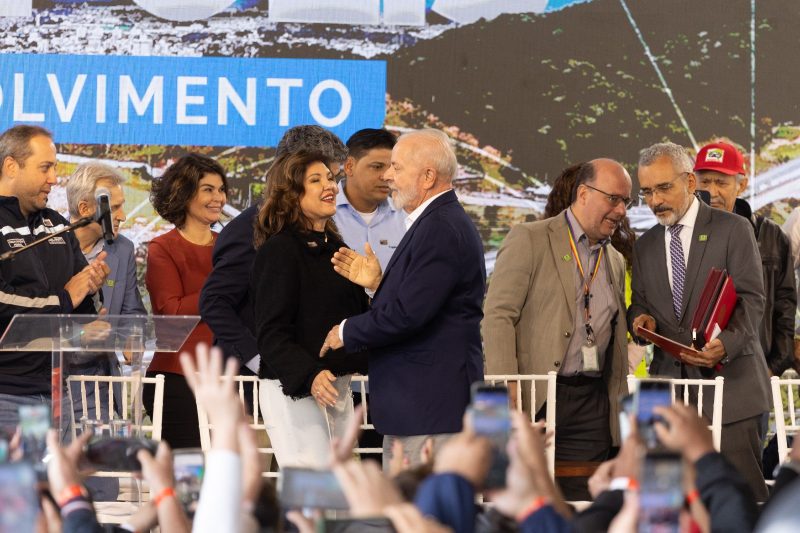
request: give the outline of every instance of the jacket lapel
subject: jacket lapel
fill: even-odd
[[[109,246],[105,245],[103,249],[107,251],[107,256],[105,261],[111,272],[103,285],[102,289],[103,299],[104,299],[103,306],[108,310],[109,314],[114,314],[111,309],[111,305],[114,293],[117,289],[115,282],[119,271],[118,265],[119,261],[119,257],[114,253],[109,250]],[[107,284],[109,280],[112,281],[112,285]]]
[[[700,204],[693,232],[691,241],[682,301],[681,322],[686,314],[688,304],[693,291],[694,287],[698,280],[699,271],[711,230],[711,208],[706,206],[703,202],[697,199]],[[706,276],[704,276],[700,283],[705,283]],[[706,235],[702,240],[699,235]]]
[[[551,251],[558,275],[569,310],[571,321],[574,321],[576,301],[575,272],[577,266],[568,239],[566,220],[563,213],[553,218],[549,225],[549,240]]]
[[[404,235],[397,247],[393,253],[387,266],[383,273],[381,281],[375,293],[375,297],[379,293],[383,285],[396,261],[402,254],[412,238],[414,233],[422,220],[435,210],[444,205],[453,201],[457,201],[457,197],[453,189],[451,189],[434,200],[414,222]]]

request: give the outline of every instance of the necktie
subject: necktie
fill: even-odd
[[[676,318],[680,320],[682,304],[682,298],[685,279],[685,269],[683,249],[680,237],[680,233],[683,226],[679,224],[674,224],[667,229],[671,232],[670,251],[670,257],[672,269],[672,285],[673,307]]]

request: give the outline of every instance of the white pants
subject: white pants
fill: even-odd
[[[353,414],[353,400],[350,388],[350,376],[340,376],[333,382],[339,394],[335,407],[320,407],[311,396],[295,400],[283,394],[279,380],[260,380],[259,398],[262,416],[271,442],[276,459],[280,467],[290,466],[316,468],[328,468],[330,463],[330,448],[331,438],[342,437]]]

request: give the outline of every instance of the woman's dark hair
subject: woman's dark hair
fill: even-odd
[[[558,215],[572,204],[576,197],[578,186],[585,183],[591,183],[594,179],[594,166],[588,162],[573,165],[564,169],[554,182],[546,203],[544,218],[551,218]],[[623,255],[628,265],[632,265],[633,248],[636,236],[631,228],[627,215],[621,221],[611,238],[611,245]]]
[[[179,228],[185,224],[187,206],[198,190],[199,181],[207,174],[218,174],[221,178],[226,192],[228,187],[226,175],[222,166],[212,158],[194,153],[190,153],[180,158],[166,170],[160,179],[154,179],[151,185],[150,200],[157,213],[163,218]]]
[[[329,161],[320,153],[301,151],[294,153],[288,153],[278,157],[268,171],[264,193],[264,199],[257,215],[254,227],[254,245],[257,249],[270,237],[286,229],[293,229],[302,233],[308,233],[312,228],[312,223],[301,210],[300,199],[304,191],[305,172],[311,164],[319,161],[329,167]],[[332,218],[327,220],[325,227],[326,232],[341,241],[341,237]]]

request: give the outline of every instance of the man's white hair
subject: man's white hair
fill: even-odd
[[[689,173],[693,172],[694,162],[685,149],[680,145],[667,141],[669,142],[657,143],[640,151],[638,166],[649,166],[655,163],[657,159],[666,156],[671,160],[673,166],[678,173]]]
[[[403,134],[398,141],[404,139],[417,139],[423,141],[424,145],[424,149],[417,151],[414,155],[415,159],[424,165],[434,168],[439,176],[449,183],[456,177],[458,170],[458,165],[457,158],[451,143],[450,139],[444,132],[434,129],[422,129]]]
[[[69,178],[66,187],[66,191],[69,215],[71,219],[76,220],[80,218],[79,209],[79,205],[81,201],[87,201],[91,207],[95,204],[94,194],[98,181],[103,179],[111,181],[112,185],[121,185],[125,180],[124,176],[116,169],[105,164],[94,162],[89,162],[80,165]]]

